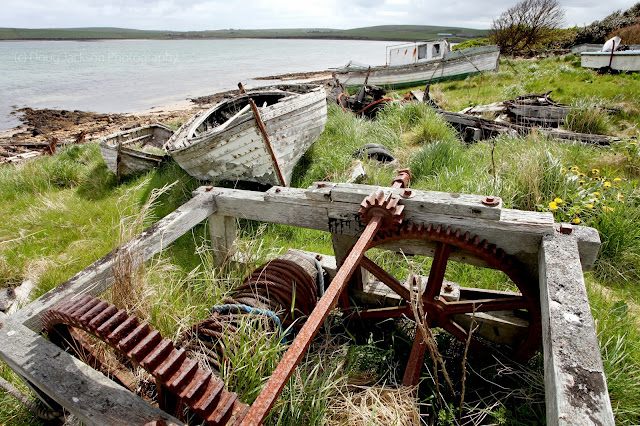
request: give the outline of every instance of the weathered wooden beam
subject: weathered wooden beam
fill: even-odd
[[[173,212],[138,235],[128,242],[104,256],[68,280],[64,282],[12,315],[12,320],[21,322],[32,330],[39,332],[42,328],[40,316],[47,309],[67,295],[72,293],[98,296],[113,284],[113,273],[112,268],[117,257],[125,252],[135,254],[134,258],[144,262],[159,253],[171,243],[208,217],[216,210],[212,194],[205,191],[196,196]]]
[[[540,253],[540,282],[543,344],[544,354],[547,421],[547,425],[614,425],[614,418],[608,393],[598,341],[588,299],[575,235],[556,234],[543,236]]]
[[[209,232],[211,241],[213,261],[215,266],[219,267],[226,263],[235,252],[236,228],[235,217],[223,216],[218,214],[214,214],[208,217],[209,227]]]
[[[62,350],[52,343],[18,322],[12,317],[0,313],[0,358],[13,370],[74,415],[85,425],[143,425],[149,422],[160,421],[182,425],[180,421],[145,401],[125,388],[115,383],[103,375]]]
[[[264,193],[232,189],[212,188],[219,214],[253,220],[283,224],[351,236],[358,236],[363,228],[357,213],[360,203],[364,197],[375,190],[402,191],[381,187],[345,184],[319,183],[307,189],[275,187]],[[433,197],[426,196],[431,192],[414,190],[411,198],[402,199],[406,219],[415,222],[431,223],[455,227],[486,239],[501,248],[508,254],[513,255],[531,268],[533,274],[537,274],[538,254],[542,235],[554,233],[556,226],[550,213],[530,212],[485,206],[481,204],[482,196],[461,196],[457,194],[439,193]],[[425,241],[412,241],[403,243],[403,251],[408,254],[432,255],[432,247]],[[598,231],[592,230],[582,233],[590,237],[585,240],[580,239],[580,250],[588,252],[585,261],[596,260],[591,254],[598,251],[599,241],[591,236]],[[454,251],[452,258],[463,262],[485,266],[471,256],[458,256]],[[592,264],[585,262],[585,268],[590,268]],[[393,245],[384,245],[390,249]],[[460,204],[455,203],[460,198]]]

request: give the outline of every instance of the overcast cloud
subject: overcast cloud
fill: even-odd
[[[0,27],[42,28],[53,27],[113,27],[186,31],[190,30],[282,28],[352,28],[376,25],[405,24],[450,26],[483,29],[489,28],[493,19],[518,1],[500,0],[489,1],[454,0],[245,0],[241,2],[213,0],[57,0],[53,1],[31,0],[2,0],[0,7]],[[600,19],[617,10],[626,10],[636,2],[625,0],[597,1],[593,0],[559,0],[565,11],[565,26],[584,25]]]

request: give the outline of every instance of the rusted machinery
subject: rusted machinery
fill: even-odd
[[[177,347],[143,322],[110,304],[90,296],[69,296],[43,315],[43,323],[52,341],[62,346],[71,346],[94,366],[100,365],[84,333],[88,333],[108,343],[126,360],[147,370],[155,379],[159,405],[167,412],[183,420],[186,407],[199,418],[213,425],[239,424],[256,425],[263,421],[333,307],[338,304],[347,312],[356,312],[362,318],[413,317],[410,288],[365,256],[368,250],[391,243],[418,241],[435,243],[434,260],[420,301],[429,327],[441,327],[463,341],[468,339],[466,324],[459,319],[467,314],[496,311],[510,311],[528,323],[527,329],[513,349],[513,356],[521,358],[532,355],[540,344],[540,311],[535,282],[529,271],[514,258],[487,241],[452,227],[405,221],[402,199],[414,195],[408,187],[411,173],[402,169],[391,187],[404,188],[399,196],[377,191],[364,198],[357,213],[365,228],[345,259],[327,289],[322,284],[322,270],[315,259],[290,252],[256,269],[223,305],[214,307],[211,317],[189,329]],[[261,393],[250,407],[239,401],[236,394],[225,390],[222,382],[187,356],[190,350],[204,350],[214,371],[220,369],[220,341],[225,333],[234,333],[241,315],[261,315],[276,328],[291,325],[295,317],[307,319]],[[484,262],[484,266],[503,271],[520,290],[520,294],[470,289],[462,290],[458,301],[440,295],[452,291],[444,283],[444,275],[452,249],[459,256],[467,253]],[[394,307],[352,309],[347,294],[347,286],[352,276],[361,267],[405,301]],[[418,382],[426,347],[422,334],[417,332],[402,384],[414,387]],[[116,371],[110,371],[123,385],[128,383]],[[486,198],[485,205],[496,204],[494,199]],[[481,344],[472,338],[474,347]]]
[[[367,318],[414,317],[408,302],[416,303],[415,284],[424,277],[423,292],[417,296],[429,327],[441,327],[460,340],[467,341],[471,317],[482,326],[471,336],[471,345],[480,346],[482,337],[509,346],[513,357],[527,357],[544,342],[548,419],[550,425],[576,418],[600,419],[602,424],[614,424],[581,270],[593,265],[600,243],[595,229],[556,224],[550,214],[503,209],[499,198],[409,190],[410,173],[404,169],[389,188],[320,182],[307,189],[275,187],[265,193],[205,186],[195,192],[193,199],[141,234],[11,316],[0,315],[0,357],[25,380],[88,424],[117,424],[155,421],[180,422],[176,417],[196,415],[210,424],[260,425],[332,309],[338,306],[348,314]],[[337,267],[320,258],[324,272],[333,277],[326,289],[315,257],[294,258],[290,253],[259,268],[238,287],[230,300],[212,310],[212,317],[192,327],[176,345],[143,322],[96,298],[113,283],[112,266],[120,254],[138,252],[140,261],[148,259],[208,217],[214,258],[220,264],[232,254],[235,236],[235,217],[309,228],[331,233]],[[221,380],[189,358],[191,339],[203,342],[215,370],[220,334],[232,332],[241,315],[257,315],[275,329],[307,318],[260,395],[250,407],[237,399],[237,395],[224,389]],[[101,364],[90,348],[92,335],[114,347],[124,363],[139,364],[154,377],[162,412],[38,336],[44,326],[61,346],[73,341],[91,366]],[[449,260],[502,271],[518,289],[518,293],[459,287],[443,280]],[[402,254],[434,257],[428,275],[404,282],[377,264],[369,249],[382,249]],[[403,380],[404,385],[417,384],[426,346],[420,332],[416,335]],[[586,379],[599,382],[598,387],[579,399],[587,404],[571,404],[572,384]],[[114,381],[127,385],[128,377],[115,371]],[[564,351],[564,341],[570,342],[572,351]],[[394,302],[390,304],[368,302],[373,299]],[[590,368],[580,368],[586,358]],[[500,327],[509,322],[507,333]]]

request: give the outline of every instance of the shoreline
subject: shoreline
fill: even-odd
[[[31,151],[36,147],[40,148],[55,145],[63,145],[97,141],[111,134],[132,128],[160,122],[177,124],[185,122],[201,110],[206,109],[238,93],[238,89],[234,89],[163,105],[154,106],[140,110],[117,113],[97,113],[88,111],[51,109],[46,108],[40,109],[25,107],[15,110],[15,114],[20,114],[19,119],[22,123],[12,128],[0,131],[0,165],[4,156],[24,154]],[[331,78],[331,71],[315,71],[311,72],[291,73],[254,78],[254,80],[268,80],[274,83],[265,83],[265,87],[279,82],[304,84],[309,83],[319,84],[326,87]]]

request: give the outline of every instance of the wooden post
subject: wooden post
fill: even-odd
[[[543,236],[539,258],[543,348],[544,352],[545,385],[547,424],[552,426],[577,425],[614,425],[614,419],[603,369],[603,365],[595,328],[588,300],[576,237],[572,235],[565,235],[557,233]]]
[[[331,235],[335,259],[336,264],[338,268],[342,265],[343,260],[348,256],[350,248],[354,246],[358,239],[358,238],[354,236],[332,233]],[[348,288],[352,290],[356,290],[363,291],[364,282],[368,280],[369,276],[367,271],[362,268],[357,268],[351,278],[350,277]],[[347,293],[345,292],[342,297],[348,297]],[[346,303],[346,300],[341,299],[341,303]]]
[[[214,265],[217,267],[224,265],[231,257],[235,252],[236,227],[235,222],[235,218],[230,216],[225,216],[214,214],[208,217],[209,225],[209,231],[211,242]]]

